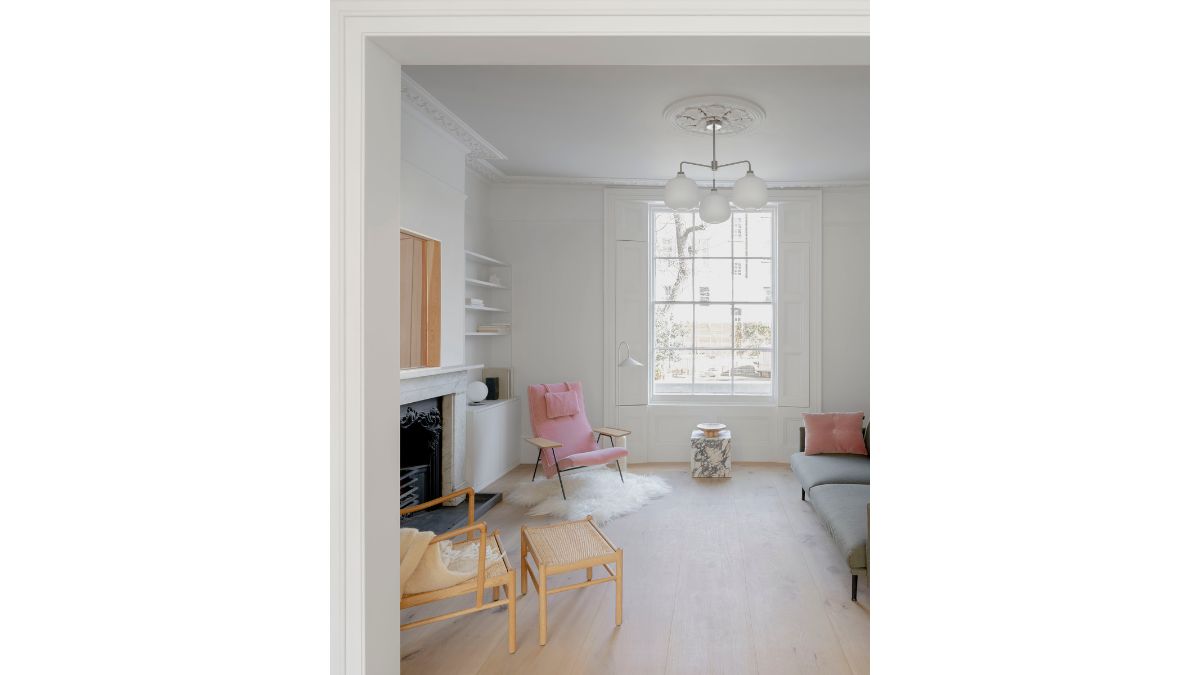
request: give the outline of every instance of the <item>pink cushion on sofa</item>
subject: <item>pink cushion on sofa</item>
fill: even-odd
[[[567,391],[565,392],[546,392],[545,397],[547,418],[553,419],[577,414],[580,408],[577,393],[573,391]]]
[[[864,415],[861,411],[853,413],[834,413],[804,414],[805,426],[804,451],[806,455],[827,454],[850,454],[869,455],[864,439],[862,428]]]

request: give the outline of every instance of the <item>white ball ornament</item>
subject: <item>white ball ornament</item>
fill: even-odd
[[[470,403],[476,403],[485,400],[488,393],[488,389],[486,384],[480,381],[474,381],[468,384],[466,391],[466,395]]]

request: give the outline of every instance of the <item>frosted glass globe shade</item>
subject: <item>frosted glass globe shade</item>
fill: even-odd
[[[763,180],[755,175],[752,171],[748,171],[745,176],[735,182],[732,194],[732,201],[740,207],[750,209],[759,208],[765,205],[768,199],[767,185]]]
[[[711,224],[716,224],[724,222],[730,218],[731,212],[731,207],[728,200],[714,189],[707,194],[700,203],[699,213],[702,221]]]
[[[482,401],[487,397],[488,391],[487,385],[480,381],[474,381],[469,383],[466,390],[466,395],[469,402],[473,403]]]
[[[674,178],[667,182],[664,191],[664,200],[667,206],[676,210],[681,210],[694,208],[700,199],[700,190],[697,184],[686,176],[683,172],[679,172]]]

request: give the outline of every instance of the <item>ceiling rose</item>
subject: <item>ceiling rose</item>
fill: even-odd
[[[722,95],[706,95],[685,98],[668,105],[663,113],[665,119],[681,130],[709,135],[711,131],[707,122],[715,117],[722,122],[716,133],[724,135],[742,133],[758,125],[765,117],[765,111],[753,102],[739,97]]]

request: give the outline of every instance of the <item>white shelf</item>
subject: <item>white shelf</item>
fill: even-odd
[[[495,266],[509,267],[509,264],[499,260],[477,253],[468,250],[464,250],[466,258],[478,262],[480,262]]]
[[[509,288],[501,284],[470,278],[466,278],[465,281],[468,285],[472,285],[506,290]]]
[[[497,312],[508,312],[508,309],[498,308],[468,304],[464,306],[468,310],[488,311]]]
[[[468,336],[507,336],[512,333],[503,333],[481,332],[466,332],[465,335]]]
[[[516,398],[509,398],[505,399],[486,400],[477,404],[469,404],[467,408],[468,413],[486,410],[511,403],[517,400]]]

